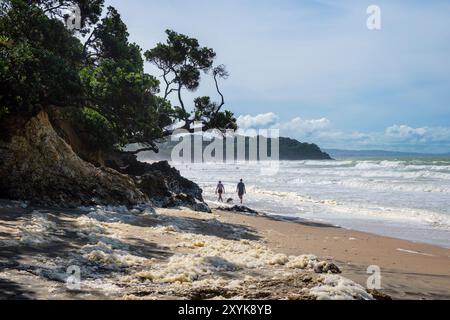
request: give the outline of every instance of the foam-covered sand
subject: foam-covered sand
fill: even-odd
[[[30,283],[30,274],[35,278],[31,283],[46,283],[48,290],[47,295],[40,292],[35,296],[30,292],[30,298],[98,298],[127,299],[204,298],[213,299],[234,298],[241,299],[256,298],[355,299],[373,299],[362,287],[338,275],[317,274],[312,270],[322,261],[313,255],[290,255],[274,252],[251,230],[238,225],[223,223],[217,215],[197,214],[186,209],[180,210],[141,208],[130,210],[123,207],[94,207],[81,209],[78,213],[38,210],[31,210],[25,215],[13,214],[16,233],[11,239],[0,239],[0,245],[4,251],[12,250],[12,259],[4,258],[0,279],[15,279],[18,283],[22,272],[28,273],[22,280]],[[79,266],[81,270],[81,287],[79,292],[68,291],[65,283],[68,266]],[[179,216],[181,212],[192,217]],[[15,258],[14,252],[22,252]]]
[[[266,217],[255,217],[215,211],[211,214],[193,212],[187,209],[158,209],[142,206],[130,210],[124,207],[90,207],[72,211],[29,209],[18,204],[9,208],[0,209],[0,219],[9,222],[0,224],[0,286],[8,287],[3,294],[5,298],[21,297],[43,299],[71,298],[76,299],[311,299],[374,299],[364,287],[364,281],[355,282],[353,267],[317,251],[306,242],[299,242],[291,249],[292,242],[282,240],[284,236],[293,239],[295,230],[300,231],[299,224],[274,220]],[[68,290],[66,284],[68,266],[78,266],[81,271],[81,286],[79,291]],[[344,276],[331,273],[333,261],[343,270]],[[309,226],[311,237],[322,227]],[[361,235],[353,233],[353,242],[357,242]],[[429,256],[417,255],[423,258],[433,258]],[[294,229],[288,231],[285,224]],[[316,273],[325,270],[329,273]]]

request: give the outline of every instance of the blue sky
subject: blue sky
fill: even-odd
[[[107,0],[107,4],[115,6],[128,26],[131,40],[146,50],[165,40],[164,30],[168,28],[198,38],[201,44],[215,49],[217,53],[217,64],[226,64],[231,76],[222,86],[227,100],[227,107],[239,117],[239,124],[244,128],[276,127],[281,129],[281,133],[305,141],[318,143],[322,148],[377,149],[426,152],[450,152],[450,1],[403,1],[357,0],[353,1],[235,0],[168,0],[164,1],[132,0]],[[367,6],[375,4],[381,8],[382,29],[375,31],[367,30]],[[195,95],[214,95],[214,89],[210,80],[206,79]],[[148,63],[146,70],[157,76],[158,72]]]

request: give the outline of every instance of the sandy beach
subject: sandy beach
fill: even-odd
[[[233,214],[220,212],[224,221],[251,226],[263,237],[269,247],[278,252],[295,255],[301,252],[312,252],[321,258],[336,261],[343,271],[343,275],[365,286],[368,277],[367,268],[371,265],[377,265],[381,268],[382,284],[382,291],[395,299],[450,299],[450,250],[430,245],[423,244],[335,227],[323,224],[313,223],[300,220],[280,221],[267,217],[238,216]]]
[[[0,211],[0,299],[277,299],[370,299],[375,297],[365,291],[368,265],[378,265],[381,270],[381,292],[395,299],[450,299],[450,250],[429,245],[420,244],[303,221],[281,221],[271,217],[247,215],[214,210],[212,214],[195,212],[188,209],[136,209],[95,207],[73,210],[3,207]],[[67,288],[67,269],[71,266],[79,266],[81,279],[80,288]],[[317,268],[331,268],[336,264],[343,274],[317,273]]]

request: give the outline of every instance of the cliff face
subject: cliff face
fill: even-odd
[[[0,137],[0,197],[13,199],[30,200],[33,204],[70,207],[93,204],[135,204],[146,200],[146,196],[139,190],[131,178],[114,170],[105,168],[97,168],[93,165],[82,160],[62,138],[57,134],[52,126],[46,113],[42,112],[22,125],[16,127],[20,128],[10,131],[7,137]]]

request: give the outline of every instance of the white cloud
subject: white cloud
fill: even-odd
[[[293,118],[307,108],[311,118],[318,119],[323,116],[337,121],[324,128],[308,129],[304,131],[291,130],[298,137],[331,145],[338,141],[345,147],[349,140],[368,145],[374,140],[400,142],[406,128],[394,128],[386,132],[386,119],[393,123],[421,123],[431,126],[450,126],[448,109],[450,74],[450,29],[448,23],[449,1],[399,1],[379,0],[376,4],[382,8],[382,30],[376,32],[367,30],[366,23],[368,2],[359,0],[339,1],[322,0],[318,1],[241,1],[237,0],[221,1],[137,1],[107,0],[107,4],[117,7],[128,25],[132,40],[145,49],[153,48],[156,43],[165,41],[164,29],[169,28],[198,38],[201,44],[214,48],[218,54],[216,62],[226,64],[231,76],[220,84],[227,101],[226,107],[239,116],[243,112],[253,114],[274,111],[283,119]],[[213,99],[218,99],[212,78],[202,74],[202,85],[196,93],[183,93],[186,104],[192,104],[192,98],[209,94]],[[434,128],[423,136],[446,141],[447,130]],[[241,127],[259,125],[245,116],[241,120]],[[147,62],[146,70],[159,77],[160,72]],[[377,126],[378,133],[347,132],[357,130],[366,131]],[[272,121],[266,120],[261,126],[268,127]],[[419,138],[420,132],[413,133]]]
[[[278,116],[272,112],[268,112],[270,113],[259,114],[255,116],[247,115],[238,117],[237,122],[239,128],[244,129],[249,129],[268,128],[272,127],[276,124],[278,120]]]
[[[449,143],[450,141],[450,128],[446,127],[423,127],[415,128],[405,125],[394,125],[385,129],[385,135],[395,141],[413,142],[424,143],[446,142]]]
[[[280,124],[280,129],[301,135],[310,135],[315,133],[319,133],[330,127],[331,121],[325,118],[307,120],[309,119],[304,119],[300,117],[296,117],[288,122]]]
[[[326,118],[312,119],[305,119],[301,117],[297,117],[285,122],[280,122],[277,114],[271,112],[252,116],[248,115],[239,117],[238,123],[242,129],[275,128],[280,129],[280,135],[294,138],[300,141],[315,143],[324,148],[357,149],[378,149],[398,151],[411,151],[445,153],[450,151],[450,127],[419,127],[415,128],[404,124],[400,125],[392,125],[383,130],[373,132],[345,131],[334,128],[332,121]]]
[[[385,131],[386,135],[389,137],[401,139],[409,139],[413,138],[415,139],[424,137],[427,134],[428,130],[427,128],[413,128],[406,125],[394,125],[390,127],[388,127]]]

